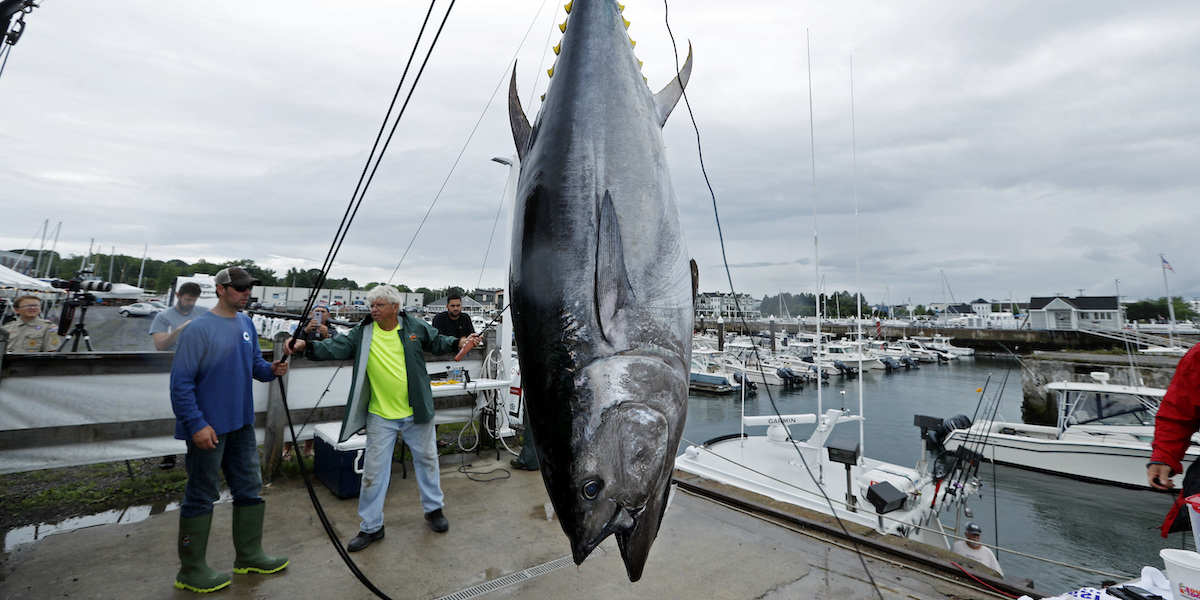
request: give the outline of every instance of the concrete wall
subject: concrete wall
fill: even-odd
[[[1023,419],[1026,423],[1049,425],[1056,425],[1057,408],[1054,396],[1046,393],[1043,388],[1046,384],[1057,381],[1091,381],[1090,372],[1104,372],[1110,374],[1110,384],[1141,385],[1149,387],[1167,388],[1174,373],[1179,357],[1135,356],[1131,368],[1129,355],[1119,355],[1059,352],[1039,352],[1023,358],[1022,385],[1024,400],[1022,407]]]

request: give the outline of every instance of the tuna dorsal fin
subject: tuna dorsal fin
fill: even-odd
[[[666,86],[654,96],[658,117],[659,126],[662,127],[679,100],[690,77],[692,66],[692,48],[689,42],[689,53],[684,65],[678,75]]]
[[[600,205],[598,229],[595,291],[597,300],[598,316],[602,334],[608,342],[615,342],[622,336],[624,325],[616,316],[622,308],[633,305],[635,300],[626,269],[620,227],[610,194],[607,190]]]
[[[514,64],[509,93],[509,115],[514,141],[519,159],[524,159],[531,134],[531,127],[521,105],[517,91],[516,68]]]

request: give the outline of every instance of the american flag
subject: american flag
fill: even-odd
[[[1172,271],[1170,272],[1174,272],[1174,270],[1168,261],[1165,260],[1165,258],[1160,256],[1160,258],[1162,261],[1162,268]]]

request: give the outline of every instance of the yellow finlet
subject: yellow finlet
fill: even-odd
[[[624,8],[625,10],[625,5],[618,3],[619,11],[619,12],[623,12]]]
[[[624,27],[627,29],[629,28],[630,24],[630,22],[622,16],[622,19],[624,23]]]
[[[554,54],[559,55],[561,51],[561,41],[559,44],[554,47],[553,48]]]
[[[564,8],[567,14],[570,14],[573,6],[573,0],[564,5]]]
[[[636,47],[636,41],[631,38],[630,39],[631,47]]]
[[[548,70],[548,75],[549,77],[553,77],[554,73],[554,66],[553,66],[549,69]]]
[[[639,69],[641,69],[642,68],[644,63],[643,62],[642,60],[638,60]]]
[[[540,98],[543,102],[545,101],[545,97],[546,95],[547,94],[543,93]]]
[[[559,26],[561,32],[564,33],[567,27],[567,20],[563,20],[565,21],[561,24]]]

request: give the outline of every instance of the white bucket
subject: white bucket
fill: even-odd
[[[1167,574],[1175,600],[1200,600],[1200,553],[1190,551],[1174,549],[1163,549],[1159,553],[1165,564]]]

